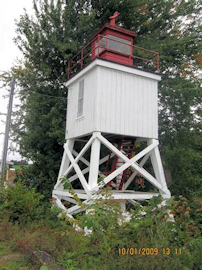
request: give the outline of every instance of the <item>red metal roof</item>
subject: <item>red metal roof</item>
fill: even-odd
[[[126,35],[135,37],[138,35],[135,32],[122,28],[116,25],[104,24],[106,25],[104,25],[92,36],[88,39],[89,42],[93,39],[104,30],[106,29],[104,28],[109,29],[110,29],[117,32],[122,33]]]

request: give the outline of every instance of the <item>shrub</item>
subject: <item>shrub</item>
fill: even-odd
[[[45,211],[44,206],[42,206],[41,202],[44,197],[44,196],[36,192],[34,188],[29,188],[23,184],[19,181],[18,181],[15,186],[9,186],[5,191],[5,195],[4,199],[3,208],[9,212],[10,220],[11,221],[15,222],[26,223],[35,219],[40,219]]]
[[[82,228],[86,227],[93,230],[90,235],[83,237],[80,235],[79,245],[73,245],[71,249],[64,254],[62,264],[69,269],[101,269],[105,270],[122,269],[169,269],[200,269],[201,262],[200,247],[201,241],[199,237],[199,232],[196,228],[196,224],[199,225],[200,203],[197,201],[191,203],[181,196],[178,200],[168,202],[166,206],[159,207],[161,200],[160,198],[155,198],[146,202],[141,206],[137,203],[130,212],[132,219],[128,222],[122,222],[122,225],[117,224],[121,217],[119,209],[114,201],[110,199],[109,191],[102,191],[107,192],[108,200],[99,199],[94,201],[90,206],[91,212],[87,214],[77,216],[75,222]],[[158,250],[158,255],[142,253],[139,254],[139,249],[148,251]],[[175,217],[175,222],[171,222],[168,212],[171,208]],[[193,226],[188,226],[194,222],[194,233],[191,231]],[[192,218],[188,219],[187,211],[189,211]],[[69,234],[69,241],[72,242],[72,236]],[[175,215],[173,204],[177,207]],[[184,205],[183,212],[180,211]],[[78,241],[78,234],[75,235]],[[126,253],[122,254],[122,250]]]

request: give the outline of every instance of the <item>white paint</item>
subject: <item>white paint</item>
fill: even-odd
[[[158,138],[158,106],[157,102],[158,88],[157,84],[160,79],[159,75],[147,72],[118,64],[97,59],[67,82],[67,86],[69,90],[68,98],[66,138],[75,138],[89,134],[96,131],[115,134],[146,138]],[[83,116],[77,119],[79,84],[84,78],[84,99]]]
[[[99,170],[100,151],[100,140],[96,137],[93,142],[91,148],[90,166],[89,174],[89,185],[90,189],[93,189],[97,185]],[[98,132],[97,134],[99,134]]]
[[[67,82],[68,92],[68,104],[67,115],[66,136],[67,142],[64,146],[65,151],[59,175],[67,176],[74,167],[75,174],[69,178],[70,182],[78,180],[84,189],[74,190],[78,197],[83,200],[83,204],[87,205],[90,200],[98,198],[100,188],[106,186],[112,179],[116,178],[117,183],[121,182],[123,173],[127,168],[132,167],[134,171],[124,185],[122,190],[113,190],[112,195],[115,200],[121,200],[121,208],[125,209],[125,200],[133,204],[135,200],[145,200],[161,194],[164,199],[170,199],[170,194],[166,184],[159,152],[158,147],[158,106],[157,102],[158,94],[158,82],[161,78],[159,75],[151,73],[99,59],[96,59],[90,64]],[[123,149],[118,150],[103,134],[107,134],[130,136],[139,141],[146,141],[148,145],[140,152],[130,159],[125,155]],[[60,188],[60,181],[59,179],[52,194],[60,200],[64,199],[75,205],[67,209],[67,213],[72,215],[84,210],[74,200],[72,195],[66,190]],[[134,179],[138,172],[156,188],[157,192],[138,192],[128,189],[130,184]],[[115,171],[105,176],[102,182],[98,183],[99,170],[99,166],[115,155],[119,158]],[[77,115],[78,107],[79,86],[84,79],[83,114],[78,119]],[[78,154],[73,148],[73,141],[80,139],[83,140],[85,135],[92,135]],[[150,157],[155,175],[151,175],[143,166]],[[100,159],[100,157],[101,145],[103,145],[112,153]],[[90,162],[84,158],[84,154],[91,147]],[[80,159],[87,167],[81,171],[78,165]],[[89,173],[88,180],[86,174]]]
[[[84,204],[86,204],[92,199],[96,199],[97,191],[108,183],[115,177],[121,173],[130,166],[134,168],[135,170],[131,177],[135,177],[137,171],[154,186],[160,191],[158,192],[136,192],[133,190],[127,190],[129,183],[126,181],[125,190],[115,190],[111,192],[115,200],[129,200],[129,202],[133,202],[133,200],[145,200],[161,194],[164,199],[170,199],[170,193],[164,181],[165,179],[161,177],[162,167],[158,149],[158,140],[153,139],[148,141],[148,146],[136,155],[130,159],[123,154],[121,149],[119,150],[98,132],[94,132],[90,139],[79,153],[76,153],[76,158],[70,153],[75,151],[69,147],[73,144],[68,141],[64,147],[69,160],[66,161],[68,165],[65,172],[66,176],[74,167],[76,175],[75,180],[78,179],[83,187],[83,190],[75,190],[75,194],[81,199],[84,199]],[[113,172],[104,178],[102,182],[98,184],[97,180],[98,170],[98,166],[107,160],[107,156],[101,159],[99,158],[100,146],[101,144],[105,145],[110,151],[124,161],[123,165],[119,167]],[[89,147],[92,147],[91,158],[90,166],[86,168],[89,173],[89,181],[84,176],[84,169],[82,172],[77,163],[83,156]],[[63,199],[74,203],[72,199],[73,195],[67,190],[61,190],[58,182],[53,192],[53,196],[59,200]],[[150,155],[150,157],[153,161],[152,163],[155,173],[155,177],[154,177],[142,167]],[[75,202],[74,206],[70,207],[67,211],[68,214],[74,214],[84,210]],[[142,158],[143,158],[138,165],[137,161]],[[129,178],[128,180],[130,183],[133,179]]]

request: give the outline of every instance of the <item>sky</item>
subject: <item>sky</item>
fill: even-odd
[[[27,11],[27,13],[31,15],[34,14],[32,7],[32,0],[0,0],[0,71],[6,71],[10,69],[14,63],[15,59],[22,59],[23,57],[21,53],[15,44],[14,45],[13,39],[16,35],[15,31],[16,27],[15,23],[15,19],[19,20],[20,16],[24,14],[24,7]],[[3,134],[5,130],[6,115],[1,115],[7,113],[8,98],[3,97],[9,93],[4,89],[0,88],[0,159],[2,159],[2,154],[4,138]],[[9,161],[13,159],[21,160],[20,154],[8,151],[7,160]],[[19,103],[16,96],[14,94],[14,99],[13,110],[15,110],[15,104]],[[11,141],[8,145],[11,146]]]

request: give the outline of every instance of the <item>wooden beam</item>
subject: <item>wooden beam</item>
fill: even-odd
[[[76,164],[79,160],[81,156],[82,157],[88,149],[89,148],[91,144],[94,139],[94,135],[92,135],[88,142],[87,142],[78,155],[75,159],[74,161]],[[71,164],[67,169],[65,172],[65,176],[66,175],[73,169],[73,165]],[[65,149],[67,149],[66,144],[64,146]]]
[[[60,200],[59,200],[57,196],[53,195],[54,200],[55,198],[55,203],[57,206],[58,207],[64,211],[67,212],[67,210]]]
[[[112,173],[104,179],[104,183],[106,184],[108,183],[119,174],[122,172],[130,166],[131,166],[141,174],[151,183],[157,188],[161,190],[162,190],[162,187],[161,186],[155,178],[144,169],[139,167],[140,166],[136,163],[135,162],[147,153],[157,145],[158,145],[158,142],[154,142],[153,144],[146,148],[135,156],[130,160],[108,141],[101,135],[98,136],[103,144],[118,156],[123,159],[126,163]]]
[[[144,192],[140,193],[136,192],[138,193],[133,192],[135,193],[119,193],[115,194],[115,193],[111,195],[115,198],[113,199],[117,199],[134,200],[145,200],[150,199],[152,198],[160,195],[160,193]]]
[[[90,166],[90,162],[85,159],[84,157],[80,157],[80,161],[82,161],[85,165]],[[73,151],[72,153],[77,157],[79,153],[74,150]]]
[[[88,184],[77,163],[79,159],[78,158],[80,154],[76,157],[76,158],[75,160],[71,153],[69,149],[65,146],[64,145],[65,149],[65,150],[71,162],[71,164],[73,167],[84,189],[88,195],[89,197],[91,194],[90,189]]]
[[[54,188],[55,189],[59,188],[59,186],[61,182],[61,178],[67,174],[65,174],[65,170],[68,166],[69,167],[70,160],[69,160],[67,155],[64,149],[63,156],[60,168],[58,177],[57,182]],[[68,147],[71,152],[73,151],[74,144],[74,140],[72,139],[69,140],[68,139],[66,143]]]
[[[95,132],[96,139],[95,137],[95,139],[92,144],[91,149],[90,165],[89,178],[88,185],[89,183],[90,190],[92,190],[97,184],[98,176],[99,172],[99,168],[100,150],[100,141],[97,137],[97,136],[102,133],[98,132]]]
[[[170,194],[170,191],[168,190],[166,182],[163,168],[161,160],[160,153],[158,147],[156,147],[151,151],[150,158],[151,156],[151,161],[153,166],[155,175],[158,182],[161,184],[162,188],[162,192],[166,194]],[[150,139],[149,141],[148,139],[148,144],[153,144],[155,140],[154,139]]]
[[[71,193],[70,194],[68,190],[58,191],[60,190],[54,190],[53,193],[53,195],[58,195],[68,197],[73,198],[73,195]],[[77,194],[77,196],[81,199],[87,199],[88,197],[86,193],[82,193],[78,191],[80,190],[75,190],[75,194]]]
[[[124,186],[126,190],[130,184],[133,180],[136,175],[137,175],[138,171],[136,169],[128,179],[124,185]],[[144,157],[139,164],[140,167],[143,167],[146,162],[150,156],[148,152]]]
[[[104,157],[99,161],[99,165],[100,165],[107,161],[109,157],[109,155],[108,155]],[[78,177],[76,173],[74,176],[73,174],[73,176],[69,178],[70,183],[71,182],[77,179],[78,179]],[[83,169],[82,172],[84,174],[88,173],[90,169],[88,166],[87,168]],[[114,158],[114,153],[112,153],[110,157],[110,160],[113,156]]]

